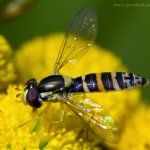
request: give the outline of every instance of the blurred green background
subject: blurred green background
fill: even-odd
[[[96,9],[98,18],[99,19],[98,26],[98,35],[96,41],[97,44],[112,51],[121,58],[124,64],[128,67],[130,71],[141,75],[150,78],[150,72],[149,68],[150,64],[149,58],[150,52],[150,1],[136,0],[81,0],[72,1],[70,0],[57,0],[53,1],[49,0],[34,0],[34,3],[27,9],[30,4],[23,6],[25,12],[22,13],[22,15],[5,20],[0,19],[0,34],[4,35],[9,42],[13,49],[17,49],[24,41],[28,41],[36,36],[45,35],[50,33],[59,32],[65,32],[68,25],[72,19],[75,14],[82,8],[88,6],[92,6]],[[145,87],[147,88],[142,88],[143,97],[150,98],[150,93],[149,91],[150,87]],[[0,9],[3,10],[6,3],[12,0],[0,0]],[[15,4],[19,4],[19,0],[15,0]],[[20,0],[21,4],[24,0]]]

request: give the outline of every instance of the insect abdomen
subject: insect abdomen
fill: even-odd
[[[132,73],[118,72],[103,72],[105,73],[90,74],[73,79],[74,83],[74,84],[71,88],[71,92],[95,92],[112,91],[125,89],[132,88],[138,86],[142,86],[148,84],[149,82],[148,80],[140,76],[136,75]]]

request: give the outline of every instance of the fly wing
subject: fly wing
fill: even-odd
[[[65,102],[66,105],[71,112],[78,117],[78,118],[84,126],[85,127],[89,130],[93,132],[94,134],[98,136],[98,140],[102,141],[111,142],[118,142],[120,138],[119,130],[118,129],[114,120],[108,112],[101,106],[97,104],[92,102],[89,98],[86,98],[79,101],[75,101],[73,100]]]
[[[70,25],[66,33],[63,41],[57,58],[54,67],[54,74],[57,74],[62,67],[67,63],[69,62],[73,62],[78,58],[84,55],[85,53],[92,44],[94,41],[96,36],[97,30],[97,19],[96,14],[94,9],[90,7],[89,7],[80,11],[77,15],[73,20]]]

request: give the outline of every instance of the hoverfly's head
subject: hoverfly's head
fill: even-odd
[[[25,104],[27,104],[34,108],[38,108],[41,107],[42,103],[42,100],[39,94],[37,85],[37,81],[35,79],[31,79],[27,81],[24,88],[23,100]]]

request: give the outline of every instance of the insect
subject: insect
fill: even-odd
[[[103,107],[95,103],[91,99],[84,97],[77,97],[78,93],[102,92],[107,91],[116,91],[124,89],[129,89],[134,87],[139,86],[145,85],[149,83],[148,79],[139,76],[132,73],[118,72],[113,72],[93,73],[81,76],[75,78],[71,78],[65,75],[60,75],[59,72],[66,64],[72,62],[70,61],[76,60],[85,54],[93,43],[96,37],[97,31],[97,17],[94,9],[89,7],[81,10],[73,20],[70,25],[66,33],[63,41],[57,58],[54,67],[53,74],[49,76],[44,78],[38,83],[37,83],[36,79],[31,79],[27,81],[24,88],[24,92],[23,96],[24,102],[34,108],[38,108],[41,107],[43,102],[59,102],[69,109],[80,121],[87,129],[93,132],[97,135],[103,140],[110,141],[116,141],[119,131],[116,124],[114,120],[109,113],[107,113]]]

